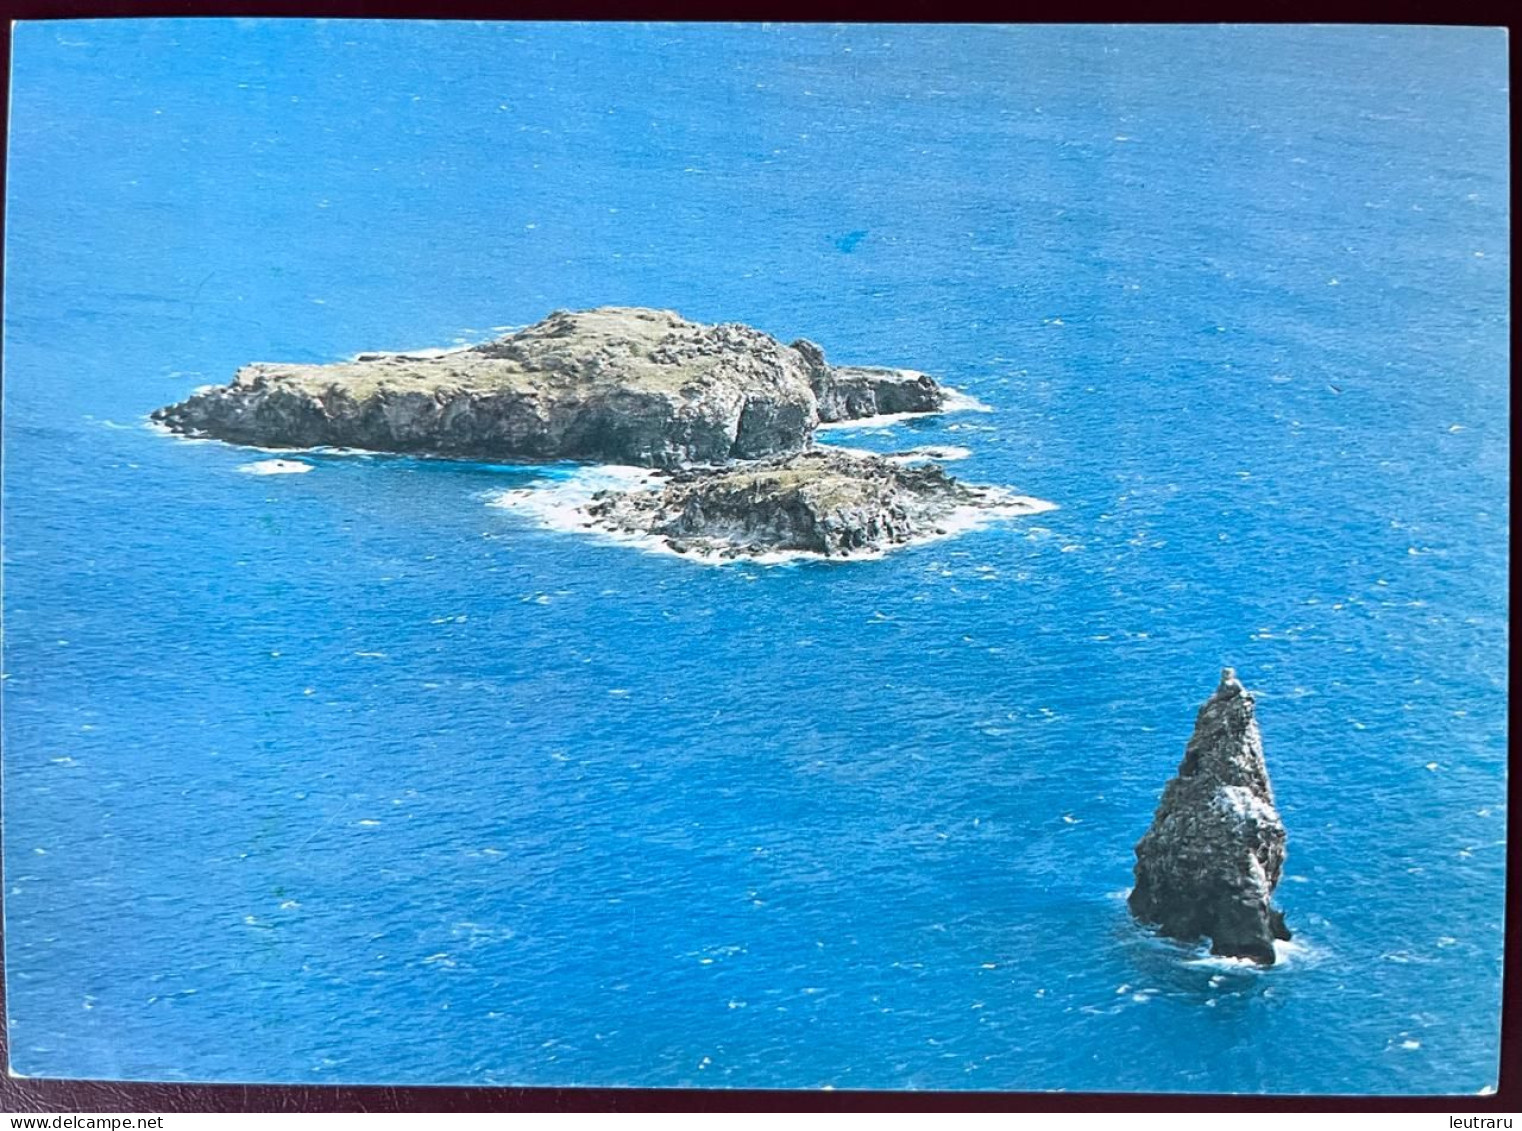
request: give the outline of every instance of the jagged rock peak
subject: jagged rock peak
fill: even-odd
[[[1150,829],[1136,846],[1136,884],[1128,900],[1134,914],[1168,936],[1190,941],[1209,936],[1213,954],[1248,958],[1268,966],[1275,961],[1273,940],[1290,938],[1281,913],[1270,904],[1285,861],[1286,833],[1276,808],[1255,713],[1255,700],[1230,667],[1224,669],[1218,687],[1198,712],[1195,727],[1176,775],[1166,786]]]

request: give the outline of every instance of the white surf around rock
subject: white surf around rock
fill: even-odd
[[[237,470],[241,473],[258,476],[302,474],[315,470],[313,465],[302,461],[281,459],[270,459],[240,465]]]
[[[786,458],[663,474],[639,468],[602,465],[549,474],[533,484],[484,496],[491,506],[520,513],[540,528],[580,534],[706,564],[777,564],[806,560],[859,561],[880,558],[892,551],[966,534],[997,522],[1055,510],[1054,503],[1000,488],[962,485],[934,467],[904,466],[874,454],[826,447]]]
[[[891,462],[903,465],[930,462],[950,462],[968,459],[973,453],[969,448],[952,445],[925,445],[916,448],[886,454],[882,457]]]
[[[815,432],[859,430],[885,430],[908,421],[960,413],[992,413],[994,409],[966,392],[947,386],[940,386],[941,402],[936,409],[876,414],[868,416],[822,422],[817,425]]]

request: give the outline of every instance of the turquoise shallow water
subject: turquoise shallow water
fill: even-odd
[[[12,1064],[25,1075],[268,1081],[1332,1092],[1476,1091],[1496,1078],[1505,845],[1509,237],[1504,33],[1480,29],[726,27],[122,21],[18,28],[6,236],[4,792],[6,970]],[[650,304],[820,341],[834,360],[920,367],[993,408],[829,438],[881,450],[931,442],[969,448],[956,473],[1055,500],[1061,509],[871,562],[710,568],[538,527],[488,500],[572,470],[316,455],[309,475],[240,474],[257,453],[169,439],[143,427],[144,414],[255,359],[311,360],[477,339],[564,306]],[[1223,663],[1253,686],[1291,851],[1281,900],[1299,936],[1285,963],[1265,974],[1213,963],[1137,931],[1123,909],[1132,850]]]

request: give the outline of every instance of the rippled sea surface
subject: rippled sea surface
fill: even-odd
[[[727,27],[125,21],[25,24],[17,30],[8,191],[4,414],[4,808],[6,968],[12,1062],[25,1075],[256,1081],[1315,1092],[1474,1092],[1496,1079],[1505,846],[1509,235],[1504,32],[1429,28]],[[828,438],[884,450],[931,443],[968,448],[955,474],[1054,500],[1061,509],[865,563],[709,567],[541,527],[489,500],[572,472],[369,456],[307,455],[308,475],[244,474],[267,454],[156,435],[144,415],[251,360],[333,361],[361,350],[451,345],[571,307],[642,304],[818,340],[834,361],[919,367],[993,408]],[[1298,935],[1281,966],[1261,974],[1147,937],[1126,916],[1132,850],[1224,663],[1259,692],[1259,716],[1291,850],[1280,898]]]

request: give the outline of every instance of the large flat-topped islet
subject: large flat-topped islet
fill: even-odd
[[[536,324],[479,345],[429,354],[373,353],[328,365],[261,363],[244,366],[227,385],[207,387],[152,414],[152,419],[179,433],[266,447],[304,448],[330,446],[496,460],[572,460],[663,467],[764,458],[807,448],[817,425],[884,414],[935,412],[945,406],[946,392],[933,378],[912,370],[829,365],[819,347],[803,339],[786,345],[764,332],[736,323],[711,325],[692,322],[671,311],[625,307],[606,307],[584,311],[557,311]]]

